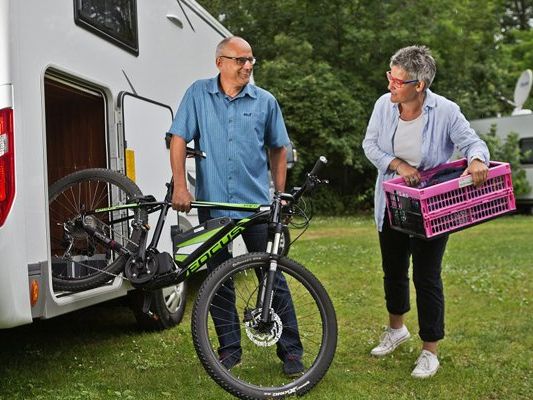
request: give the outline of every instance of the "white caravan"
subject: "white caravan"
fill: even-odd
[[[504,140],[511,133],[517,133],[519,140],[519,145],[522,156],[521,161],[521,166],[525,170],[527,179],[532,189],[527,193],[516,197],[517,205],[523,209],[533,211],[533,114],[531,110],[525,110],[521,107],[526,101],[531,90],[533,79],[533,74],[531,70],[527,70],[522,73],[517,82],[514,94],[514,102],[507,101],[515,107],[511,116],[481,119],[471,121],[471,126],[479,134],[485,134],[489,132],[494,125],[496,129],[496,135]]]
[[[77,293],[54,293],[51,283],[51,254],[48,206],[48,186],[74,170],[95,167],[111,168],[136,177],[136,182],[143,192],[162,199],[170,169],[164,135],[171,123],[173,111],[187,88],[194,80],[212,76],[217,72],[214,63],[214,50],[218,41],[231,34],[194,0],[52,0],[0,0],[0,329],[32,322],[33,318],[49,318],[126,294],[132,288],[118,277],[103,287]],[[190,225],[173,211],[160,249],[171,253],[170,224]]]

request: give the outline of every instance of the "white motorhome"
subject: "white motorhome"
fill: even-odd
[[[118,278],[103,287],[77,293],[55,293],[51,284],[51,257],[48,206],[48,187],[58,179],[76,170],[92,167],[110,168],[134,176],[143,193],[162,198],[170,170],[164,135],[171,123],[174,108],[192,81],[215,75],[214,52],[216,44],[230,33],[194,0],[53,0],[0,0],[0,329],[29,323],[36,318],[48,318],[124,295],[132,288]],[[166,232],[159,247],[171,253],[170,233]],[[172,212],[173,224],[183,218]]]
[[[527,179],[532,189],[527,193],[516,197],[517,205],[522,208],[531,212],[533,209],[533,113],[529,110],[522,109],[522,105],[526,102],[532,86],[533,74],[531,70],[526,70],[521,75],[517,81],[514,94],[514,102],[507,101],[515,107],[511,116],[479,119],[470,121],[472,128],[479,134],[485,134],[490,132],[493,125],[496,130],[496,135],[504,140],[510,133],[514,133],[518,134],[520,151],[522,155],[521,162],[521,167],[525,170]]]

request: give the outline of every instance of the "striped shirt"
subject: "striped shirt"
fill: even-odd
[[[469,163],[474,157],[483,160],[488,166],[490,154],[486,144],[477,135],[461,112],[458,105],[442,96],[436,94],[427,89],[423,107],[423,125],[421,149],[421,160],[418,169],[422,171],[448,162],[456,148],[467,158]],[[390,102],[390,93],[386,93],[377,100],[368,124],[366,134],[362,144],[366,156],[378,170],[374,199],[376,227],[381,231],[385,212],[386,202],[385,195],[382,185],[383,181],[391,179],[395,176],[395,172],[388,169],[389,164],[396,156],[394,148],[394,140],[400,114],[398,104]]]
[[[187,142],[194,140],[195,148],[206,152],[206,159],[196,159],[196,199],[215,202],[267,204],[270,200],[266,148],[279,148],[290,143],[279,105],[272,94],[252,84],[247,84],[236,97],[231,98],[219,89],[218,76],[211,79],[199,80],[190,86],[181,102],[169,132],[180,136]],[[250,213],[218,210],[212,210],[211,217],[227,216],[234,218],[243,218]]]

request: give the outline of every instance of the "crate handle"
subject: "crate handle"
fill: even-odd
[[[460,178],[458,184],[460,189],[461,188],[462,188],[473,184],[473,180],[471,175],[469,175],[462,178]]]

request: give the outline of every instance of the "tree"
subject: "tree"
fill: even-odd
[[[388,90],[385,72],[389,67],[390,56],[399,48],[413,44],[426,44],[432,49],[438,70],[432,89],[458,103],[466,116],[471,119],[492,116],[500,112],[508,112],[510,106],[498,99],[503,95],[507,97],[519,73],[527,65],[533,67],[533,36],[527,22],[531,20],[531,0],[363,0],[246,0],[203,0],[202,4],[235,34],[245,37],[252,45],[259,61],[254,71],[255,82],[272,92],[280,101],[291,138],[295,141],[302,160],[292,174],[296,176],[311,167],[317,155],[324,154],[331,160],[328,172],[332,182],[330,190],[336,194],[336,210],[349,210],[363,203],[370,207],[375,170],[366,159],[360,147],[366,125],[376,99]]]
[[[533,69],[533,31],[532,27],[533,15],[533,0],[504,0],[504,11],[501,19],[502,33],[501,57],[502,61],[502,65],[505,69],[506,77],[506,85],[502,90],[503,96],[509,99],[513,99],[513,93],[514,85],[521,72],[526,69]],[[531,98],[525,103],[524,108],[533,108],[533,98]],[[509,112],[512,107],[507,107],[506,111]]]

